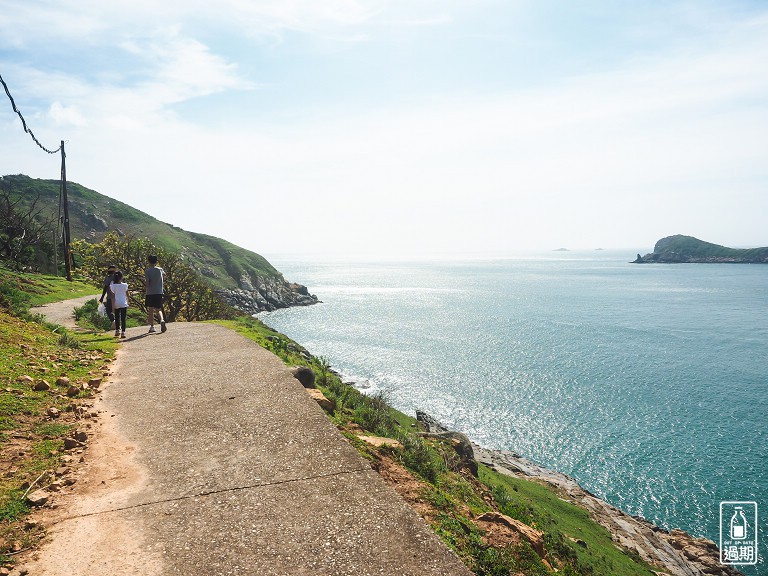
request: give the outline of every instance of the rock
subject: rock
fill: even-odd
[[[281,275],[270,277],[251,276],[242,272],[238,289],[222,289],[216,290],[217,294],[228,304],[239,310],[251,314],[294,306],[302,306],[314,304],[319,302],[317,297],[309,293],[308,289],[304,286],[287,282]]]
[[[426,432],[431,433],[436,433],[449,432],[449,429],[445,427],[434,418],[428,414],[424,412],[417,410],[416,415],[417,421],[422,424]]]
[[[40,380],[32,387],[36,391],[46,391],[51,389],[51,387],[49,383],[45,380]]]
[[[399,449],[404,446],[397,440],[390,438],[375,436],[360,435],[358,438],[363,441],[372,446],[377,447],[386,446]]]
[[[297,366],[292,371],[293,376],[306,388],[315,388],[315,374],[313,370],[307,367],[303,366]]]
[[[530,543],[532,547],[541,558],[545,558],[546,552],[544,546],[544,533],[537,530],[517,520],[502,514],[493,512],[489,512],[477,517],[477,521],[482,521],[503,524],[519,534]]]
[[[74,397],[78,396],[81,391],[81,390],[78,386],[74,385],[73,385],[68,388],[67,393],[66,393],[68,397]]]
[[[76,439],[72,438],[65,438],[64,441],[64,448],[67,450],[71,450],[80,447],[81,444]]]
[[[475,459],[472,444],[468,437],[462,433],[450,431],[435,419],[424,412],[416,411],[417,419],[426,430],[426,434],[421,435],[440,439],[450,443],[459,457],[462,468],[466,468],[473,476],[478,477],[478,465]]]
[[[698,549],[693,546],[686,546],[682,551],[685,556],[690,560],[698,560],[699,556]]]
[[[47,414],[50,418],[54,418],[54,419],[59,417],[61,413],[57,408],[53,407],[49,407],[47,410]]]
[[[41,489],[31,493],[27,495],[26,499],[31,505],[36,507],[40,507],[46,504],[52,495],[46,491]]]
[[[17,378],[17,382],[21,384],[27,384],[31,385],[34,381],[34,379],[30,376],[26,375],[22,375]]]
[[[93,389],[98,389],[101,384],[104,380],[101,378],[93,378],[88,381],[88,387],[89,387]]]
[[[74,435],[74,439],[79,442],[83,443],[87,442],[88,438],[88,434],[84,431],[76,431]]]
[[[56,381],[56,385],[59,386],[63,387],[65,386],[69,386],[71,382],[69,378],[65,376],[61,376],[63,377],[59,377]]]
[[[321,408],[327,412],[332,413],[334,410],[334,406],[332,402],[327,398],[324,395],[319,389],[313,388],[305,389],[313,399],[319,404]]]

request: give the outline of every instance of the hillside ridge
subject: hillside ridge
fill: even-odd
[[[160,220],[127,204],[68,180],[67,187],[71,233],[74,239],[84,239],[90,242],[100,242],[108,232],[116,232],[122,236],[146,237],[160,247],[183,255],[185,261],[201,275],[227,303],[248,314],[292,306],[313,304],[319,301],[305,286],[287,281],[279,271],[263,256],[220,238],[201,233],[188,231]],[[39,203],[45,204],[45,214],[55,219],[58,215],[60,180],[35,179],[25,175],[7,175],[0,178],[11,197],[22,197],[24,202],[31,202],[39,196]]]
[[[768,263],[768,247],[741,249],[731,248],[704,241],[691,236],[677,234],[660,239],[655,245],[654,251],[642,257],[639,253],[633,263]]]

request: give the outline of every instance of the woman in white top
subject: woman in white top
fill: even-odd
[[[115,337],[125,338],[126,321],[128,302],[128,284],[123,281],[123,276],[122,272],[118,270],[114,274],[113,280],[110,286],[110,291],[112,295],[111,299],[115,317]]]

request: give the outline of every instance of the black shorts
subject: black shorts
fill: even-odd
[[[150,294],[145,296],[145,306],[155,308],[162,308],[162,304],[163,296],[162,294]]]

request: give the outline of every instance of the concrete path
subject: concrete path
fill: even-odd
[[[194,323],[173,323],[165,334],[146,335],[146,328],[129,329],[114,366],[113,374],[99,402],[100,429],[84,454],[86,465],[76,493],[54,511],[52,539],[28,567],[30,575],[259,575],[467,575],[471,574],[412,510],[351,447],[279,359],[246,338],[217,325]]]
[[[88,301],[94,299],[98,299],[100,295],[90,295],[64,301],[52,303],[32,308],[30,312],[42,314],[46,317],[48,321],[65,327],[73,330],[78,328],[75,322],[74,313],[74,307],[81,307]]]

